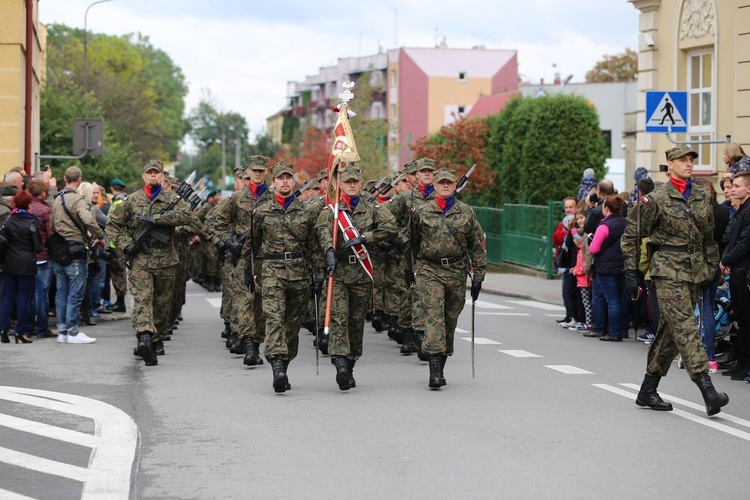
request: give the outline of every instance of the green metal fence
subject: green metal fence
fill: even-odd
[[[487,236],[487,249],[488,261],[492,264],[510,263],[542,271],[550,278],[555,277],[552,255],[552,234],[562,218],[562,202],[549,202],[547,206],[516,204],[505,204],[503,209],[483,207],[473,207]]]

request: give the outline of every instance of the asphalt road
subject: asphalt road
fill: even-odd
[[[222,345],[217,293],[209,294],[190,282],[183,321],[157,367],[147,368],[131,354],[135,339],[127,321],[103,323],[85,331],[99,340],[93,345],[58,345],[52,340],[0,347],[0,498],[146,498],[153,499],[256,498],[563,498],[699,498],[746,499],[750,484],[746,472],[750,443],[750,385],[714,375],[714,385],[730,394],[730,403],[721,414],[707,419],[698,390],[676,365],[659,387],[663,397],[675,403],[675,412],[661,413],[638,408],[633,401],[644,372],[646,348],[641,342],[604,343],[561,328],[553,320],[562,316],[560,306],[484,294],[477,305],[475,357],[476,377],[472,379],[469,302],[459,322],[455,354],[445,366],[448,385],[437,391],[429,390],[427,364],[399,353],[397,344],[366,326],[365,354],[355,368],[357,387],[344,393],[338,389],[329,357],[321,357],[317,376],[311,335],[302,330],[300,356],[289,366],[291,392],[274,394],[270,367],[247,368]]]

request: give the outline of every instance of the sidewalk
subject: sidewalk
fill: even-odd
[[[521,298],[554,304],[562,305],[562,283],[560,279],[551,280],[518,274],[494,273],[487,273],[483,284],[482,293],[487,293],[507,296]]]

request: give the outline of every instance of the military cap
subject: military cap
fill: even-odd
[[[18,188],[15,186],[11,185],[7,185],[3,188],[1,196],[6,197],[11,196],[15,196],[18,192]]]
[[[255,156],[250,156],[248,160],[249,162],[247,166],[249,170],[261,170],[265,171],[267,169],[266,165],[269,160],[270,159],[266,157],[261,155],[253,155]]]
[[[247,167],[249,166],[246,166],[241,169],[240,169],[236,175],[239,178],[245,180],[251,179],[251,170]]]
[[[416,171],[425,170],[429,170],[436,171],[435,161],[430,158],[421,158],[416,161]]]
[[[284,161],[280,161],[275,164],[271,167],[271,172],[274,179],[279,177],[284,174],[294,175],[293,170],[293,166],[288,164]]]
[[[408,162],[404,164],[404,173],[409,174],[415,174],[416,172],[416,167],[417,163],[413,160]]]
[[[355,180],[360,181],[361,179],[361,170],[353,165],[348,165],[340,170],[340,179],[342,182],[351,180]]]
[[[210,198],[218,194],[221,194],[221,191],[218,189],[213,189],[211,190],[210,190],[207,196],[207,198]]]
[[[363,185],[363,189],[365,190],[369,190],[369,189],[374,187],[378,181],[374,179],[368,181]]]
[[[247,167],[240,165],[233,167],[233,172],[235,176],[240,176],[245,169]]]
[[[671,161],[675,159],[679,158],[683,156],[690,155],[694,159],[699,156],[697,152],[693,151],[690,147],[683,143],[681,143],[665,152],[666,157],[667,161]]]
[[[163,173],[164,169],[162,161],[157,160],[153,159],[145,162],[143,166],[143,173],[147,172],[151,170],[157,170],[161,173]]]
[[[439,169],[435,172],[434,181],[435,183],[445,180],[447,180],[452,183],[457,181],[456,171],[450,169],[445,167]]]
[[[109,185],[111,186],[124,188],[126,187],[125,182],[118,178],[116,178],[112,180]]]
[[[329,170],[326,168],[320,171],[316,174],[315,179],[319,182],[323,180],[328,178]]]

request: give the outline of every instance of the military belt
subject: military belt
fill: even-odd
[[[458,256],[451,258],[442,258],[436,259],[421,257],[421,259],[433,264],[445,266],[451,265],[459,262],[463,261],[463,256]]]
[[[697,252],[702,251],[702,246],[693,244],[674,246],[676,245],[670,245],[656,244],[653,245],[654,251],[680,252],[693,253]]]
[[[303,252],[284,252],[282,253],[273,253],[258,257],[259,259],[266,260],[283,260],[287,261],[303,257]]]

